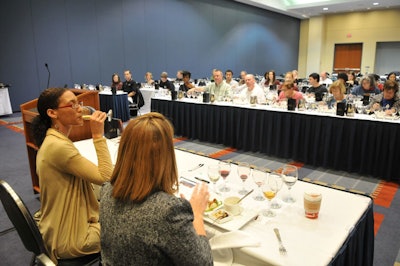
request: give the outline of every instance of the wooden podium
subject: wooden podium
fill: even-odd
[[[36,171],[36,157],[38,149],[34,142],[33,134],[32,129],[32,120],[38,115],[37,108],[37,103],[38,99],[35,99],[20,105],[22,116],[25,134],[28,157],[30,168],[32,182],[34,193],[40,193],[39,180]],[[69,89],[77,96],[78,100],[83,102],[84,105],[93,107],[98,111],[100,106],[98,91],[94,91],[77,89]],[[75,141],[92,138],[91,133],[89,121],[84,121],[83,126],[79,126],[73,127],[69,136],[72,141]]]

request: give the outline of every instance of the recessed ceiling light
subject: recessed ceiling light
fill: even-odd
[[[324,7],[323,10],[326,11],[329,9],[326,7]]]
[[[372,4],[375,6],[380,5],[378,4],[380,3],[376,2]]]

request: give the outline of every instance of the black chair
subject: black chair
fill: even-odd
[[[38,262],[35,257],[49,257],[49,254],[44,244],[41,234],[37,225],[21,198],[16,193],[7,182],[0,180],[0,199],[9,218],[16,230],[26,249],[34,254],[31,261],[30,265],[40,264],[40,258]],[[100,265],[100,253],[90,255],[72,259],[63,259],[58,261],[58,265]],[[52,264],[44,264],[48,266]]]

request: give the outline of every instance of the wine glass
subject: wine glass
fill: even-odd
[[[284,197],[284,201],[288,203],[292,203],[296,200],[292,197],[290,192],[292,187],[296,182],[298,178],[298,171],[296,166],[290,165],[285,165],[283,168],[282,173],[282,177],[284,182],[287,186],[289,191],[289,195],[285,198]]]
[[[219,166],[220,165],[211,165],[209,166],[208,167],[208,176],[210,180],[213,184],[213,189],[216,194],[219,194],[219,192],[217,192],[216,185],[217,181],[220,179]]]
[[[251,172],[250,166],[249,163],[245,162],[240,162],[239,164],[238,162],[237,171],[238,175],[242,181],[243,185],[241,190],[239,190],[238,194],[244,195],[248,192],[246,189],[244,184],[248,177],[250,176]]]
[[[280,172],[276,171],[273,172],[269,174],[269,178],[274,178],[277,184],[277,189],[276,194],[277,195],[279,191],[280,191],[282,187],[284,182],[283,181],[282,175]],[[271,201],[271,208],[274,209],[279,209],[282,207],[280,203],[277,200],[276,196],[275,196],[274,200]]]
[[[220,176],[224,179],[224,186],[219,190],[222,192],[229,192],[230,190],[230,189],[226,184],[226,179],[229,175],[231,170],[231,164],[228,162],[220,161],[218,165],[219,167],[219,172]]]
[[[263,196],[261,189],[261,188],[264,184],[266,179],[266,173],[262,171],[258,170],[254,170],[252,176],[254,181],[258,187],[259,188],[259,192],[254,198],[255,200],[260,201],[264,201],[265,199]]]
[[[262,213],[265,216],[269,217],[273,217],[276,215],[275,214],[271,209],[271,200],[275,197],[278,190],[278,185],[275,177],[270,175],[269,175],[264,185],[262,186],[262,190],[264,195],[268,200],[269,204],[269,208],[267,210],[263,210]]]

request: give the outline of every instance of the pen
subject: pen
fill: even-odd
[[[206,183],[209,184],[210,182],[209,181],[198,177],[194,177],[195,179]]]

